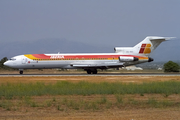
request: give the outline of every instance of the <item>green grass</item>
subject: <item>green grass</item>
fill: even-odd
[[[180,102],[176,101],[169,100],[165,98],[160,100],[159,100],[155,98],[151,98],[151,97],[145,100],[141,100],[132,98],[127,99],[127,97],[123,95],[114,95],[114,98],[116,99],[108,99],[106,96],[102,95],[102,97],[93,99],[87,99],[75,97],[76,98],[59,98],[54,101],[53,99],[49,100],[45,99],[41,101],[37,101],[34,99],[30,97],[24,97],[21,99],[17,98],[13,100],[0,100],[0,108],[3,108],[4,110],[11,111],[18,111],[22,109],[20,108],[26,108],[28,112],[28,108],[32,108],[37,109],[42,108],[40,109],[47,108],[54,108],[59,111],[78,110],[88,110],[93,111],[109,109],[117,108],[120,109],[129,109],[136,108],[134,109],[143,108],[159,108],[180,107]],[[20,102],[15,102],[15,101],[19,101]]]
[[[11,111],[12,102],[8,100],[4,100],[0,102],[0,107],[1,107],[9,111],[10,109]]]
[[[172,94],[179,94],[180,92],[180,82],[176,81],[155,82],[149,82],[140,84],[132,83],[120,83],[122,82],[110,83],[106,82],[100,83],[94,83],[86,82],[82,81],[77,83],[73,83],[65,81],[61,81],[63,82],[58,82],[54,84],[46,84],[42,82],[32,83],[11,83],[1,84],[0,87],[0,98],[12,99],[14,97],[31,96],[53,95],[91,95],[98,94],[103,95],[112,94],[116,95],[117,94],[139,94],[143,96],[145,94],[162,94],[166,97],[167,97]],[[54,99],[53,97],[53,101],[56,101],[55,97]],[[105,98],[101,98],[105,101],[106,101]]]
[[[52,84],[46,84],[42,82],[32,83],[8,83],[0,85],[0,107],[8,111],[11,110],[17,111],[22,107],[40,108],[51,107],[55,107],[59,111],[66,111],[70,109],[77,110],[94,110],[92,111],[115,108],[123,109],[127,107],[137,108],[142,107],[140,108],[147,107],[157,108],[176,107],[180,107],[180,103],[177,101],[169,100],[169,95],[176,94],[180,94],[180,82],[176,81],[152,82],[145,82],[141,84],[133,83],[124,83],[120,82],[112,83],[107,82],[95,83],[87,82],[83,81],[75,83],[65,81],[59,82]],[[138,95],[143,98],[146,94],[160,94],[165,97],[163,99],[149,98],[145,100],[141,100],[132,98],[128,98],[124,97],[128,94],[134,94]],[[60,98],[54,95],[68,95],[66,96],[77,95],[85,96],[89,97],[91,95],[101,95],[100,98],[91,99],[77,98],[79,97],[73,98],[64,97]],[[47,99],[43,101],[39,102],[34,100],[32,96],[43,96],[45,95],[52,96],[52,99]],[[114,95],[114,100],[107,98],[107,95]],[[13,102],[17,100],[19,102]]]

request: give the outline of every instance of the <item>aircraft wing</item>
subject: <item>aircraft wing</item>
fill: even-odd
[[[104,69],[113,68],[124,67],[123,63],[106,63],[96,64],[98,63],[94,64],[96,63],[86,64],[77,64],[75,63],[70,65],[73,67],[85,69],[86,68],[95,68]]]

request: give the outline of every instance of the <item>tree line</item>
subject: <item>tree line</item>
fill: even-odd
[[[179,72],[180,71],[180,67],[179,64],[176,63],[172,61],[170,61],[164,64],[164,72]]]
[[[3,69],[8,70],[12,69],[12,68],[5,66],[4,65],[4,61],[5,63],[8,59],[9,58],[5,57],[1,59],[0,64],[0,69]]]

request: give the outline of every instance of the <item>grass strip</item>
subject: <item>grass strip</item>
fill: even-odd
[[[37,99],[32,98],[34,97],[24,97],[20,99],[4,100],[0,100],[0,108],[2,108],[5,110],[9,111],[11,110],[16,111],[27,110],[33,108],[37,110],[39,109],[48,108],[50,109],[55,108],[59,111],[76,110],[90,110],[94,111],[101,110],[118,108],[119,109],[130,109],[149,108],[170,108],[174,107],[179,108],[180,106],[180,102],[178,101],[174,101],[166,99],[166,98],[159,100],[152,97],[142,100],[131,98],[127,99],[125,96],[121,95],[114,95],[114,98],[116,99],[112,99],[112,95],[110,99],[107,96],[103,95],[101,97],[92,99],[73,97],[75,98],[66,98],[69,96],[63,97],[58,97],[57,99],[53,97],[52,99],[46,99],[48,98],[43,99],[40,101]]]
[[[1,84],[0,87],[0,98],[3,97],[11,99],[12,98],[16,96],[22,97],[23,96],[32,96],[53,95],[91,95],[98,94],[102,95],[109,94],[141,94],[139,95],[148,94],[163,94],[166,96],[173,94],[179,94],[180,92],[180,82],[176,81],[155,82],[149,82],[140,84],[134,83],[123,83],[119,82],[113,83],[104,82],[100,83],[92,83],[83,81],[76,83],[75,83],[64,81],[60,82],[58,82],[54,84],[46,84],[42,82],[32,83],[11,83]]]

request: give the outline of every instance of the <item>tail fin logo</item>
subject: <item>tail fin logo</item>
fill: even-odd
[[[142,44],[139,52],[141,54],[147,54],[151,53],[151,44]]]

